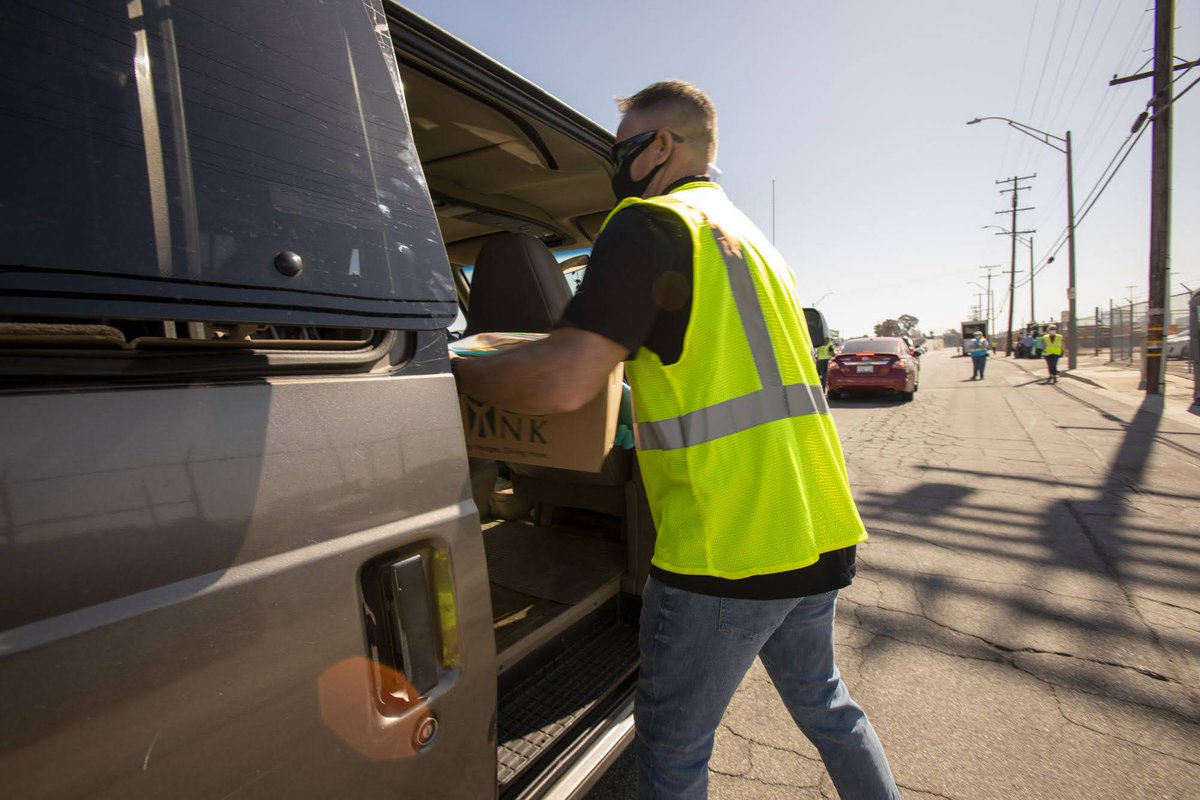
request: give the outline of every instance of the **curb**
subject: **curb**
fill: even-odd
[[[1073,380],[1090,385],[1094,387],[1112,391],[1109,386],[1092,379],[1069,372],[1064,371],[1058,374],[1062,377],[1067,377]]]

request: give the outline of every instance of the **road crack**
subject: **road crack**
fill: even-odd
[[[878,637],[917,647],[951,657],[987,663],[998,663],[1009,667],[1049,686],[1058,686],[1078,692],[1176,717],[1188,724],[1200,726],[1196,721],[1174,710],[1141,702],[1127,697],[1120,698],[1079,686],[1068,685],[1050,679],[1018,664],[1012,656],[1021,655],[1046,655],[1133,672],[1180,689],[1191,701],[1191,687],[1177,679],[1146,667],[1084,656],[1063,651],[1057,651],[1031,647],[1012,647],[994,642],[980,635],[960,630],[915,612],[880,605],[860,604],[865,607],[924,620],[934,626],[965,638],[976,640],[997,653],[995,658],[946,651],[923,642],[915,641],[864,626],[863,629]]]
[[[1125,737],[1113,732],[1099,729],[1071,717],[1056,689],[1070,687],[1057,687],[1050,683],[1050,691],[1055,700],[1060,716],[1068,723],[1106,738],[1122,742],[1159,755],[1193,765],[1200,766],[1200,761],[1190,759],[1151,747],[1142,742]]]

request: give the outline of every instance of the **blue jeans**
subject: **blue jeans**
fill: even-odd
[[[987,358],[986,354],[981,356],[971,356],[972,360],[973,370],[972,378],[976,377],[983,378],[987,362]]]
[[[1057,377],[1058,371],[1057,367],[1060,356],[1060,354],[1052,354],[1044,356],[1047,364],[1049,375],[1052,377]]]
[[[834,662],[834,611],[837,592],[782,600],[739,600],[704,595],[677,589],[650,577],[644,593],[640,627],[641,664],[635,704],[636,746],[639,774],[639,797],[643,800],[699,800],[707,796],[708,766],[716,730],[733,694],[758,655],[796,724],[818,750],[841,797],[854,800],[899,799],[899,794],[879,739],[864,711],[851,699]]]

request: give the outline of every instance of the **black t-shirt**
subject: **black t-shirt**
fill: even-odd
[[[690,234],[682,220],[672,212],[639,203],[614,214],[593,248],[582,285],[563,315],[562,324],[598,333],[626,348],[631,358],[642,345],[656,354],[667,365],[679,360],[690,315],[693,286],[693,258]],[[813,595],[848,586],[855,574],[855,546],[822,554],[817,562],[805,568],[733,580],[714,577],[673,573],[652,565],[650,573],[665,583],[697,593],[743,599],[775,599]],[[690,177],[676,183],[672,188],[706,177]]]

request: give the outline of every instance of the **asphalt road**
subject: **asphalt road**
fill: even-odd
[[[838,602],[838,659],[848,684],[879,730],[905,798],[998,798],[1200,798],[1200,418],[1161,412],[1152,400],[1139,406],[1069,380],[1045,386],[1040,363],[993,358],[984,381],[971,381],[968,359],[937,350],[924,356],[921,386],[914,403],[870,397],[832,403],[857,499],[872,539],[860,548],[860,575]],[[710,798],[836,798],[814,749],[794,726],[758,663],[740,686],[717,734],[710,770]],[[588,796],[590,800],[635,797],[632,760],[628,752]]]

